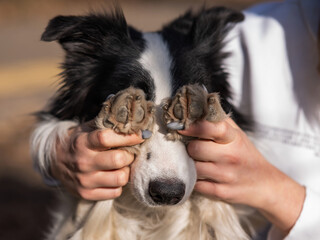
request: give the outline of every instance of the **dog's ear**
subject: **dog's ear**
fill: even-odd
[[[201,48],[203,49],[202,53],[212,53],[212,49],[221,50],[223,40],[226,34],[236,23],[240,22],[244,19],[244,15],[240,12],[224,7],[214,7],[209,9],[202,8],[199,12],[194,13],[190,10],[164,27],[162,33],[166,36],[178,46],[182,43],[189,45],[191,49],[197,48]]]
[[[100,47],[107,41],[112,44],[112,41],[117,41],[117,39],[128,39],[129,35],[128,27],[122,11],[120,8],[116,8],[115,11],[109,14],[106,13],[102,14],[93,14],[85,16],[58,16],[52,19],[49,23],[41,37],[41,41],[58,41],[67,52],[86,52],[90,50],[96,51]]]
[[[41,37],[42,42],[43,41],[47,41],[48,42],[62,39],[63,37],[67,35],[71,35],[72,29],[76,27],[82,20],[82,18],[81,17],[73,16],[57,16],[49,21],[49,23]]]
[[[98,113],[101,107],[100,105],[105,98],[104,93],[101,92],[100,86],[107,85],[106,81],[114,69],[119,59],[123,55],[127,56],[135,46],[132,39],[135,33],[133,29],[128,27],[121,9],[116,7],[113,12],[103,13],[94,13],[84,16],[58,16],[50,21],[42,36],[42,41],[58,41],[66,52],[66,58],[62,65],[63,72],[60,74],[62,81],[60,87],[48,108],[48,112],[59,119],[71,119],[76,118],[82,121],[90,120]]]
[[[244,20],[244,16],[241,12],[237,11],[224,7],[215,7],[207,10],[203,9],[195,16],[190,32],[190,36],[194,45],[214,43],[215,42],[221,42],[226,34],[235,24]]]

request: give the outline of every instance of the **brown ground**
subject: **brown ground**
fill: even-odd
[[[59,73],[58,64],[63,54],[56,44],[43,43],[38,40],[48,20],[57,14],[77,14],[84,13],[91,9],[99,9],[112,1],[79,1],[71,0],[67,1],[57,0],[1,0],[0,6],[0,123],[0,240],[12,240],[27,239],[34,240],[41,239],[41,229],[46,229],[48,225],[48,208],[54,205],[55,193],[43,185],[38,175],[33,171],[31,158],[28,149],[28,143],[31,130],[34,124],[34,120],[31,113],[42,108],[56,87],[57,74]],[[201,6],[203,1],[185,1],[181,0],[169,1],[161,1],[153,0],[149,1],[119,0],[129,23],[142,30],[156,30],[164,23],[182,13],[188,8]],[[240,9],[263,0],[215,0],[207,0],[207,6],[218,5],[228,5]]]

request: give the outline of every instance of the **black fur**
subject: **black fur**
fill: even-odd
[[[232,94],[229,89],[229,85],[227,80],[228,74],[222,66],[223,59],[227,57],[229,53],[222,52],[224,37],[234,24],[241,21],[245,18],[242,13],[223,7],[218,7],[207,10],[203,9],[199,12],[193,15],[190,10],[183,16],[177,19],[163,29],[162,34],[165,40],[169,43],[170,51],[174,59],[172,72],[174,81],[173,87],[175,93],[182,85],[189,84],[200,83],[206,86],[208,92],[219,92],[221,97],[221,104],[226,112],[232,112],[232,114],[239,124],[245,126],[246,121],[229,102]]]
[[[81,17],[73,16],[59,16],[51,20],[42,36],[43,41],[58,41],[66,52],[66,58],[62,66],[64,70],[61,75],[63,80],[60,88],[46,112],[62,120],[78,118],[81,122],[92,119],[98,114],[102,103],[109,94],[113,94],[130,86],[141,88],[146,94],[148,100],[153,100],[155,89],[151,76],[137,61],[145,48],[145,43],[140,32],[128,26],[121,10],[117,8],[113,14],[93,14]],[[226,34],[234,24],[243,20],[243,14],[226,8],[220,7],[218,8],[204,9],[194,14],[190,11],[167,25],[159,32],[167,43],[173,59],[172,71],[174,92],[183,85],[195,83],[204,84],[209,92],[219,92],[222,99],[222,105],[227,112],[232,111],[235,119],[240,125],[244,126],[245,121],[229,102],[231,95],[227,79],[228,75],[222,66],[222,61],[228,54],[221,52],[223,45],[223,40]]]
[[[45,41],[51,41],[58,40],[66,52],[65,60],[62,66],[64,70],[61,74],[63,81],[59,90],[51,103],[48,113],[62,120],[77,118],[81,121],[93,119],[97,114],[101,108],[102,103],[108,95],[113,94],[130,86],[138,87],[145,91],[148,99],[154,99],[154,88],[152,80],[148,72],[146,71],[136,62],[144,48],[144,42],[140,33],[133,28],[128,26],[122,13],[118,10],[113,14],[109,15],[93,14],[85,17],[65,16],[58,16],[50,21],[41,39]]]

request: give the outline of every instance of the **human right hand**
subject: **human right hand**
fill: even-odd
[[[124,150],[114,148],[119,147],[136,145],[144,141],[142,138],[136,134],[128,135],[123,135],[115,133],[112,129],[96,130],[90,129],[90,122],[85,124],[69,130],[69,134],[63,143],[58,142],[56,149],[56,158],[51,167],[51,172],[52,176],[60,181],[64,187],[72,193],[77,195],[84,199],[93,201],[113,199],[120,196],[122,192],[122,187],[127,184],[129,177],[129,166],[133,161],[135,157],[131,154]]]

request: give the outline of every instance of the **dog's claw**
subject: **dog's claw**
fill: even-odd
[[[105,100],[106,102],[108,100],[114,96],[116,95],[114,94],[109,94]]]
[[[183,130],[184,128],[184,124],[179,122],[171,122],[167,124],[167,127],[172,130]]]
[[[142,133],[142,138],[144,139],[148,139],[152,136],[152,132],[148,130],[143,130]]]

